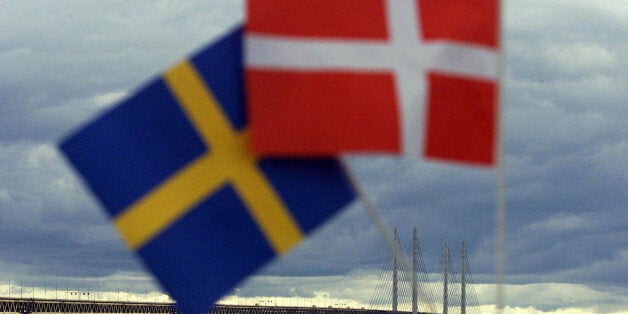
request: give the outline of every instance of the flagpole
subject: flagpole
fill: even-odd
[[[505,272],[506,264],[505,260],[506,232],[506,204],[505,181],[504,169],[500,162],[497,169],[496,189],[496,244],[495,248],[496,252],[496,263],[495,267],[496,277],[496,297],[497,313],[503,313],[504,308],[505,290]]]
[[[391,230],[383,220],[378,210],[359,184],[353,172],[349,166],[345,156],[341,157],[341,165],[350,182],[351,186],[357,194],[367,215],[374,224],[380,234],[384,239],[386,243],[393,253],[396,251],[396,245],[394,239],[393,239]]]
[[[503,119],[499,118],[496,126],[497,130],[496,169],[496,219],[495,242],[496,258],[495,262],[496,284],[495,299],[496,297],[496,313],[500,314],[504,312],[505,292],[505,277],[506,259],[505,255],[506,237],[506,186],[505,171],[503,153]],[[502,99],[503,101],[502,92],[504,85],[504,73],[503,38],[504,28],[502,24],[504,11],[502,1],[498,1],[499,46],[500,52],[498,55],[498,78],[499,82],[498,87],[496,113],[496,117],[500,117],[503,110]]]
[[[391,230],[382,218],[377,208],[361,187],[349,165],[348,166],[347,156],[342,156],[340,159],[340,164],[348,179],[352,187],[358,196],[363,206],[362,207],[386,243],[393,254],[399,250],[393,237]],[[411,273],[410,267],[404,255],[401,255],[400,261],[401,267],[404,272]],[[435,309],[433,308],[431,303],[426,303],[430,311],[435,313]],[[419,289],[422,297],[427,300],[425,292],[421,289]]]

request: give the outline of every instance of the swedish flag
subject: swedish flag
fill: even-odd
[[[244,106],[242,70],[242,30],[238,28],[188,60],[179,63],[130,98],[81,129],[63,142],[60,147],[113,218],[114,224],[130,248],[136,251],[185,313],[199,313],[208,310],[211,305],[240,281],[277,255],[284,254],[300,242],[305,235],[353,199],[354,194],[336,160],[294,160],[258,159],[250,153]]]

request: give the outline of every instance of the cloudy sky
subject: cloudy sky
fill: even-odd
[[[621,0],[509,0],[504,5],[504,49],[506,68],[503,90],[503,129],[507,188],[507,272],[506,303],[512,313],[628,313],[628,91],[628,2]],[[18,285],[41,292],[44,287],[138,292],[156,289],[153,279],[122,243],[103,211],[62,158],[57,148],[58,141],[87,120],[94,117],[179,60],[243,20],[242,1],[20,1],[4,0],[0,2],[0,297],[19,293]],[[381,212],[388,226],[398,226],[403,246],[409,246],[413,226],[418,228],[425,262],[429,272],[438,272],[443,243],[447,239],[454,258],[459,258],[460,241],[465,240],[479,303],[489,310],[494,301],[494,245],[495,171],[414,160],[379,157],[355,157],[349,161],[359,180]],[[237,289],[230,301],[270,298],[288,305],[303,300],[356,304],[369,304],[387,248],[359,205],[351,206],[292,253]]]

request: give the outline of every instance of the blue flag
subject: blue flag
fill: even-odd
[[[84,127],[61,143],[61,149],[111,216],[114,224],[129,247],[136,251],[185,314],[206,312],[216,301],[239,282],[275,257],[286,253],[296,245],[312,230],[354,199],[354,193],[338,162],[332,159],[299,160],[258,159],[250,152],[248,131],[244,108],[242,65],[242,29],[238,28],[187,60],[180,62],[134,95]]]

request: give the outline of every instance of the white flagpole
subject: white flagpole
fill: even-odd
[[[496,169],[496,220],[495,243],[496,259],[495,264],[496,286],[495,296],[496,306],[496,313],[500,314],[503,313],[505,304],[505,280],[506,258],[505,254],[506,240],[506,186],[505,171],[503,153],[503,119],[498,117],[498,122],[496,126],[497,130]],[[503,41],[504,35],[503,15],[504,13],[502,1],[499,1],[498,16],[499,38],[499,47],[500,51],[499,56],[498,71],[499,89],[497,95],[497,117],[503,116],[502,95],[504,87],[504,49]]]
[[[496,297],[497,313],[503,313],[505,293],[505,272],[506,264],[505,260],[506,232],[506,204],[505,179],[504,170],[501,162],[500,162],[497,169],[496,212],[496,244],[495,248],[496,252],[496,263],[495,267],[496,277]]]
[[[340,163],[352,186],[362,204],[365,211],[391,250],[391,252],[395,252],[396,245],[390,228],[388,226],[383,220],[378,210],[359,184],[345,157],[341,157],[341,161]]]

